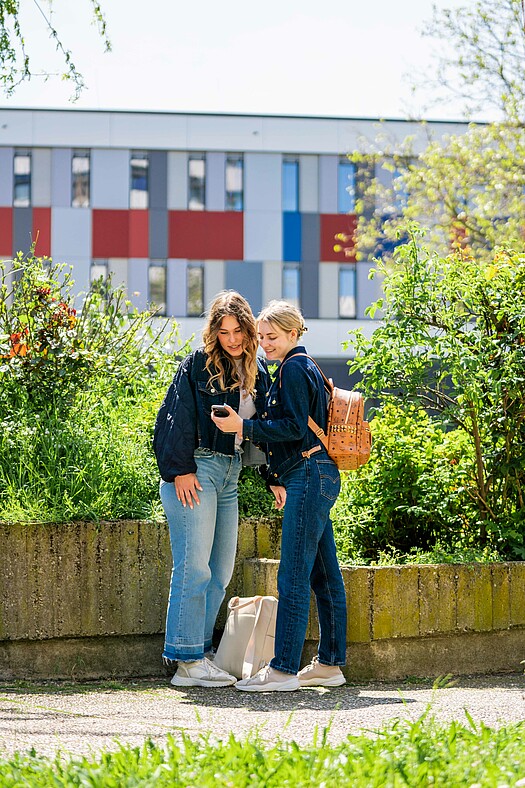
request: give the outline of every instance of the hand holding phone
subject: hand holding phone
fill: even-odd
[[[211,408],[214,415],[215,416],[220,418],[224,418],[229,416],[230,414],[228,410],[223,406],[225,405],[212,405]]]

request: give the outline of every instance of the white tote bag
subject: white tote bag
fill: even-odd
[[[228,614],[224,631],[213,662],[220,668],[240,679],[251,677],[274,657],[276,615],[278,602],[274,596],[257,596],[245,598],[233,597],[228,601]]]

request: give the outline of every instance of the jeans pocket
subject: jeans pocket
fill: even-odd
[[[340,477],[339,472],[335,464],[329,460],[316,460],[320,478],[320,490],[321,496],[331,501],[335,502],[340,492]]]

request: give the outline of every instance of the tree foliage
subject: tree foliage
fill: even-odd
[[[20,0],[0,0],[0,82],[6,95],[10,96],[22,82],[27,81],[36,75],[32,68],[27,39],[20,17]],[[43,19],[56,49],[62,56],[64,68],[61,78],[71,82],[74,90],[73,98],[77,99],[85,86],[82,75],[74,63],[72,53],[63,42],[51,19],[51,0],[47,0],[48,14],[37,0],[32,1]],[[107,33],[107,23],[100,3],[96,0],[88,0],[91,6],[93,19],[106,50],[110,52],[111,46]],[[40,76],[50,77],[49,72],[39,72]]]
[[[415,401],[438,415],[445,425],[457,428],[467,436],[471,466],[467,492],[477,507],[477,522],[481,542],[493,540],[496,547],[509,546],[515,556],[525,556],[525,254],[498,248],[488,262],[478,258],[467,248],[443,257],[420,245],[419,231],[412,227],[409,242],[396,249],[394,266],[380,263],[374,274],[384,276],[384,298],[368,309],[372,317],[377,309],[383,309],[383,321],[368,340],[360,331],[352,332],[357,356],[350,364],[350,371],[363,373],[363,385],[368,396],[394,399],[403,404]]]

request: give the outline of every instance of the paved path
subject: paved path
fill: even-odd
[[[117,742],[135,745],[140,744],[148,737],[161,743],[167,732],[179,737],[183,730],[193,737],[208,731],[221,740],[232,734],[239,739],[256,730],[264,740],[292,739],[301,744],[311,744],[316,725],[320,731],[329,725],[328,739],[334,743],[343,740],[347,734],[376,729],[393,718],[416,720],[432,704],[432,715],[442,721],[454,719],[467,723],[464,710],[468,709],[474,720],[492,726],[525,720],[525,675],[514,674],[485,677],[461,677],[454,686],[434,691],[430,683],[373,683],[330,689],[304,689],[291,693],[248,694],[229,688],[211,690],[196,688],[184,690],[172,688],[167,681],[156,679],[122,683],[88,684],[55,683],[18,685],[0,682],[0,753],[6,754],[34,747],[39,753],[50,755],[58,750],[76,754],[87,754],[103,748],[117,749]]]

